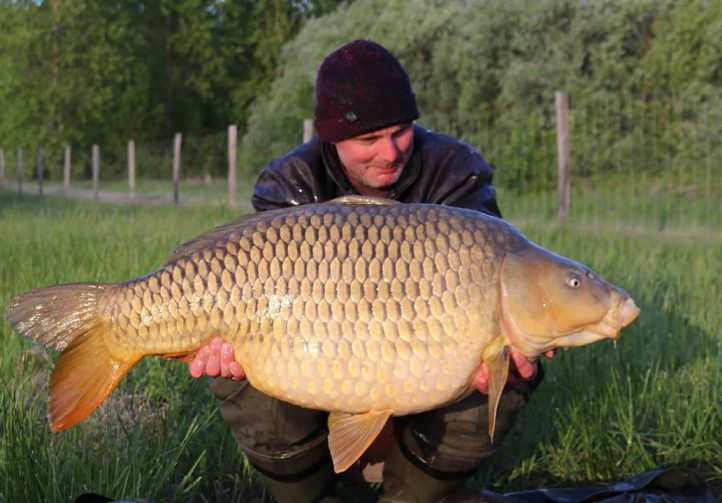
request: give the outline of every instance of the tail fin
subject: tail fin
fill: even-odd
[[[103,335],[107,326],[97,314],[98,301],[111,285],[89,284],[67,284],[33,290],[13,299],[6,308],[7,317],[15,330],[22,336],[33,342],[62,351],[50,379],[49,419],[52,432],[58,432],[73,426],[88,417],[112,391],[142,355],[128,355],[124,360],[114,356],[107,347]]]

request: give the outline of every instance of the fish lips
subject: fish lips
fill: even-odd
[[[555,347],[561,348],[581,346],[606,339],[619,340],[622,329],[632,323],[639,315],[641,311],[632,298],[624,292],[620,290],[624,295],[622,301],[617,304],[616,308],[609,310],[602,320],[581,330],[565,335],[557,334],[549,338],[549,342]]]
[[[639,315],[641,311],[632,298],[628,296],[614,309],[610,310],[604,318],[595,326],[596,330],[599,334],[612,339],[618,339],[620,336],[621,329],[632,323]]]

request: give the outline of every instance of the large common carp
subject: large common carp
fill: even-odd
[[[533,358],[550,349],[583,345],[607,338],[618,339],[621,329],[635,319],[640,311],[626,292],[603,281],[587,267],[536,246],[507,222],[475,211],[428,204],[401,204],[383,199],[348,197],[329,202],[254,214],[208,232],[178,248],[159,271],[126,282],[113,284],[66,284],[34,290],[12,299],[6,313],[14,328],[27,339],[62,351],[50,379],[49,419],[52,431],[61,431],[82,421],[108,396],[131,367],[146,355],[186,358],[216,335],[229,341],[251,384],[265,393],[302,406],[329,411],[329,444],[336,471],[344,471],[365,451],[391,415],[404,415],[431,409],[460,399],[474,390],[473,377],[483,360],[490,368],[490,433],[493,439],[495,409],[508,374],[510,349]]]

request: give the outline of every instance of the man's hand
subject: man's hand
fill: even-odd
[[[241,365],[235,360],[233,347],[227,343],[220,337],[214,337],[210,343],[200,349],[189,365],[189,370],[192,377],[199,378],[205,374],[211,377],[219,377],[230,378],[236,380],[240,380],[245,378],[245,373]]]
[[[537,362],[528,360],[521,352],[512,351],[511,354],[510,370],[507,382],[512,387],[524,381],[532,380],[536,376],[537,368]],[[482,363],[474,379],[474,383],[481,393],[488,394],[489,380],[489,369],[487,363]],[[554,355],[554,350],[549,350],[543,354],[550,360]]]

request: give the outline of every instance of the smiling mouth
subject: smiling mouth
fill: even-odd
[[[396,163],[384,166],[378,166],[375,168],[381,171],[395,171],[403,167],[403,163],[402,162],[398,162]]]

